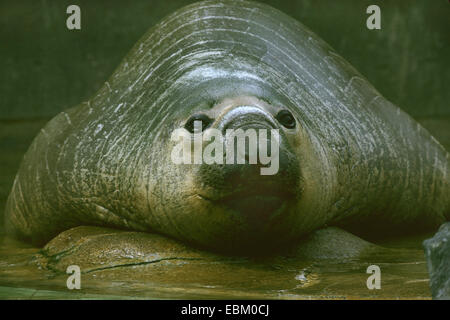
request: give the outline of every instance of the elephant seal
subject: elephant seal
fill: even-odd
[[[321,227],[335,225],[359,232],[395,233],[434,228],[450,218],[449,154],[428,132],[400,109],[381,96],[363,76],[306,27],[283,13],[264,4],[242,1],[207,1],[193,4],[176,11],[146,33],[125,58],[102,88],[88,101],[59,114],[46,125],[35,139],[23,159],[6,206],[6,227],[8,232],[40,246],[64,230],[85,224],[158,233],[207,248],[235,252],[256,249],[273,250]],[[170,156],[176,144],[170,136],[177,128],[191,134],[194,121],[202,121],[201,131],[250,128],[279,130],[279,170],[274,175],[260,175],[262,163],[252,164],[175,164]]]

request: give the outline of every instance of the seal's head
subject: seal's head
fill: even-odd
[[[213,1],[194,4],[172,14],[147,33],[124,60],[97,99],[105,105],[114,106],[110,116],[118,118],[119,139],[110,144],[123,148],[113,161],[120,162],[123,171],[116,170],[122,195],[119,212],[128,219],[119,222],[135,229],[160,233],[203,246],[235,252],[279,246],[329,222],[334,217],[329,207],[338,202],[334,188],[340,183],[336,180],[336,151],[342,145],[330,144],[324,138],[336,132],[328,126],[323,126],[323,122],[332,120],[332,115],[321,111],[332,109],[331,97],[341,97],[341,77],[333,78],[339,68],[330,68],[330,48],[302,25],[272,8],[254,2]],[[249,146],[226,148],[230,141],[240,140],[249,141]],[[339,90],[330,90],[321,84],[329,82]],[[238,138],[231,138],[233,131]]]
[[[248,252],[276,246],[298,236],[298,204],[302,196],[302,179],[299,155],[296,151],[301,143],[302,135],[300,126],[294,114],[285,106],[272,104],[254,96],[241,95],[222,99],[211,104],[205,104],[190,110],[175,121],[169,142],[165,139],[165,159],[161,165],[159,178],[156,182],[159,198],[154,200],[160,204],[153,209],[159,213],[155,230],[199,245],[232,252]]]

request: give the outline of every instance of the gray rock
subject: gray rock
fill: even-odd
[[[446,299],[450,300],[450,221],[441,226],[438,232],[431,238],[424,241],[423,244],[427,261],[429,274],[430,274],[430,285],[433,299]]]

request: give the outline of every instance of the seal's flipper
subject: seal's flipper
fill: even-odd
[[[159,235],[132,231],[123,231],[100,227],[86,226],[81,226],[64,231],[49,242],[41,251],[37,259],[42,267],[57,272],[64,272],[69,265],[78,265],[82,273],[89,273],[106,269],[161,263],[167,264],[180,264],[187,260],[212,261],[216,262],[224,259],[219,256],[191,248],[171,239]]]
[[[336,260],[342,260],[362,258],[378,251],[388,250],[364,240],[344,230],[337,227],[327,227],[313,232],[303,240],[289,252],[289,256],[307,260],[331,259]]]
[[[166,264],[177,264],[186,260],[217,263],[231,260],[236,261],[244,258],[224,256],[193,248],[175,240],[155,234],[131,231],[123,231],[101,227],[81,226],[63,232],[49,242],[42,250],[38,260],[44,268],[63,273],[69,265],[78,265],[84,274],[105,269],[151,264],[162,262]],[[362,258],[368,256],[372,253],[378,253],[388,249],[380,247],[336,227],[328,227],[313,232],[307,237],[280,255],[300,260],[345,260]],[[269,263],[273,260],[270,256],[258,262]]]

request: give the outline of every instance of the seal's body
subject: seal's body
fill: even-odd
[[[235,1],[206,1],[187,6],[170,15],[144,35],[97,94],[87,102],[59,114],[43,128],[24,157],[7,203],[6,214],[8,231],[41,245],[65,229],[80,225],[100,225],[160,233],[208,247],[233,250],[288,242],[325,225],[335,224],[360,228],[393,228],[397,231],[411,229],[417,226],[434,228],[449,218],[450,206],[449,155],[431,135],[405,113],[381,96],[357,71],[307,28],[279,11],[259,3]],[[276,175],[260,176],[260,165],[174,164],[170,157],[175,143],[170,138],[174,129],[183,128],[189,133],[193,120],[204,120],[204,134],[210,129],[241,128],[278,129],[280,133],[279,171]]]

